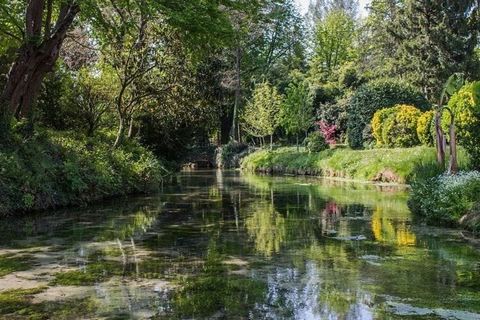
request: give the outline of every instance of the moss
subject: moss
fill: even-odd
[[[0,277],[2,277],[13,272],[20,271],[24,271],[30,269],[33,263],[33,259],[31,255],[19,255],[21,256],[11,254],[8,254],[0,256]]]
[[[84,269],[72,270],[55,274],[55,278],[49,283],[52,285],[79,286],[92,285],[96,283],[103,282],[115,276],[151,279],[159,278],[165,269],[165,263],[159,259],[152,258],[139,262],[139,268],[140,272],[137,272],[136,264],[132,263],[125,264],[115,261],[98,261],[88,264]]]
[[[70,271],[57,273],[54,280],[52,280],[51,285],[79,286],[90,285],[107,280],[109,278],[117,274],[121,274],[121,268],[118,263],[102,261],[103,262],[96,262],[88,265],[82,270],[72,270]]]
[[[0,318],[9,319],[27,319],[31,320],[38,319],[78,319],[80,315],[85,316],[93,314],[96,309],[96,303],[90,298],[69,300],[65,301],[51,302],[33,303],[32,299],[35,295],[44,291],[48,287],[39,287],[31,289],[18,289],[0,292]]]
[[[27,289],[18,289],[5,291],[0,293],[0,315],[4,315],[8,314],[15,313],[22,315],[27,316],[32,319],[39,316],[38,312],[30,307],[30,300],[32,296],[41,292],[47,288],[45,287],[37,287],[39,288]]]

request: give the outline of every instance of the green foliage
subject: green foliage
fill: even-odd
[[[377,140],[377,145],[384,145],[388,147],[411,147],[419,144],[419,140],[417,134],[417,123],[421,113],[418,109],[412,106],[404,105],[397,105],[397,106],[377,111],[372,120],[372,127],[373,133]]]
[[[19,134],[13,134],[11,143],[0,147],[0,160],[2,164],[0,171],[0,215],[11,214],[19,211],[36,210],[72,205],[80,205],[108,197],[137,192],[145,192],[157,188],[166,171],[152,153],[133,141],[115,150],[111,149],[112,135],[107,132],[96,138],[89,138],[65,132],[59,133],[36,130],[32,137],[25,139]]]
[[[469,214],[474,207],[479,204],[478,195],[480,192],[480,173],[475,171],[469,172],[462,172],[456,175],[443,175],[422,179],[417,179],[412,185],[412,190],[409,202],[409,205],[412,211],[428,222],[437,225],[441,224],[446,225],[458,225],[459,221],[464,215]]]
[[[312,131],[305,140],[304,144],[305,144],[307,150],[311,153],[316,152],[320,152],[330,148],[324,137],[322,133],[318,131]]]
[[[313,71],[321,74],[323,73],[328,75],[339,66],[354,56],[355,23],[352,17],[347,14],[344,10],[331,10],[326,17],[317,24],[314,36],[314,56],[312,62]]]
[[[435,111],[431,110],[424,113],[418,118],[417,127],[417,135],[419,140],[423,145],[432,146],[434,145],[434,137],[435,131],[434,133],[435,128],[434,121],[435,115]]]
[[[410,85],[398,81],[386,80],[381,80],[368,83],[360,87],[354,94],[351,99],[348,109],[348,142],[351,147],[356,149],[361,148],[370,141],[369,135],[371,130],[366,126],[370,123],[375,112],[381,109],[391,107],[400,104],[405,104],[412,105],[423,111],[428,110],[429,104],[419,91]]]
[[[313,115],[312,96],[309,88],[306,82],[301,79],[294,79],[289,85],[286,90],[285,98],[281,106],[281,124],[288,134],[298,135],[309,130],[313,124],[314,117]]]
[[[474,82],[466,85],[450,98],[448,106],[455,116],[455,123],[457,131],[457,135],[459,144],[465,147],[471,158],[472,164],[475,168],[480,168],[480,103],[475,103],[475,95],[476,89],[480,84],[480,82]],[[444,111],[442,121],[442,126],[447,129],[450,122],[450,114]]]
[[[276,88],[272,86],[267,82],[264,82],[256,86],[251,100],[247,105],[243,113],[243,120],[246,131],[254,137],[264,137],[273,134],[278,126],[280,121],[280,113],[282,102],[282,97],[278,92]]]

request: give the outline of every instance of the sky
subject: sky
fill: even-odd
[[[295,0],[296,3],[301,13],[303,14],[307,12],[308,7],[310,0]],[[370,0],[359,0],[360,4],[361,12],[362,17],[367,15],[365,8],[370,2]]]

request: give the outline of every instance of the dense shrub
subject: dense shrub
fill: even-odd
[[[476,82],[465,86],[456,94],[451,98],[448,105],[455,117],[455,123],[457,130],[458,143],[465,147],[471,158],[472,164],[475,168],[480,169],[480,103],[475,103],[473,92],[474,87],[480,85],[480,82]],[[442,123],[444,129],[448,128],[448,124],[450,123],[450,116],[448,112],[444,112]]]
[[[383,139],[383,131],[384,125],[387,120],[392,114],[396,112],[396,107],[391,107],[393,108],[386,108],[376,111],[372,119],[371,125],[371,129],[373,136],[376,140],[378,146],[381,146],[385,144],[385,142]]]
[[[418,118],[417,127],[417,135],[419,140],[421,144],[429,146],[433,146],[434,144],[435,125],[434,122],[435,115],[435,111],[431,110],[424,113]]]
[[[390,107],[399,104],[405,104],[412,105],[423,111],[429,109],[429,104],[422,94],[412,86],[399,81],[385,80],[368,83],[360,87],[352,97],[348,109],[348,143],[353,148],[362,148],[365,143],[370,143],[364,139],[369,139],[369,134],[365,130],[366,126],[369,125],[375,112],[381,109]]]
[[[419,144],[419,140],[417,134],[417,123],[421,113],[418,109],[412,106],[404,105],[398,105],[391,108],[382,109],[376,112],[372,120],[372,132],[377,141],[377,145],[383,145],[389,147],[411,147]]]
[[[385,144],[389,147],[412,147],[420,144],[416,131],[418,119],[421,115],[421,111],[412,106],[404,105],[399,105],[394,108],[395,110],[388,118],[385,122],[382,132],[382,137]]]
[[[310,133],[306,139],[305,140],[305,145],[308,151],[311,152],[320,152],[329,148],[329,146],[325,139],[325,138],[322,133],[318,131],[313,131],[315,132]]]
[[[463,216],[468,214],[477,206],[480,201],[478,197],[480,193],[480,172],[474,171],[469,172],[462,172],[457,175],[442,175],[431,178],[423,179],[417,179],[412,185],[412,190],[409,202],[409,205],[413,212],[417,214],[431,224],[456,225]]]
[[[324,103],[319,106],[316,112],[316,116],[317,120],[331,125],[335,125],[336,127],[335,137],[337,141],[341,142],[345,141],[345,139],[347,128],[347,107],[349,104],[349,97],[344,97],[336,101]]]
[[[20,211],[39,210],[70,205],[79,205],[109,197],[131,193],[152,191],[158,187],[161,180],[166,171],[152,153],[135,142],[129,142],[119,149],[111,150],[113,134],[105,134],[94,139],[89,139],[64,132],[60,134],[54,132],[36,131],[32,137],[26,138],[18,134],[13,134],[9,143],[0,147],[0,161],[2,165],[0,169],[0,214],[4,215]]]

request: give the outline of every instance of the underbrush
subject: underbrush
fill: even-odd
[[[460,225],[468,229],[476,231],[480,231],[480,172],[476,171],[465,171],[453,176],[445,174],[428,178],[419,179],[412,184],[412,190],[409,201],[409,206],[412,211],[428,223],[438,225],[456,226]]]
[[[112,149],[113,135],[107,131],[94,138],[88,138],[74,133],[58,132],[37,129],[27,137],[19,132],[11,134],[8,141],[2,141],[0,147],[0,215],[74,205],[81,205],[106,198],[126,194],[148,192],[156,189],[167,172],[160,161],[149,151],[136,142],[131,141],[116,149]]]

